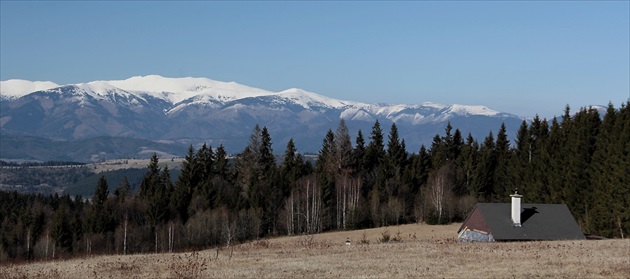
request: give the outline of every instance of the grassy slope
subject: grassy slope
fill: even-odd
[[[372,278],[393,277],[463,277],[473,278],[506,277],[530,278],[535,277],[599,278],[630,277],[630,240],[487,243],[461,244],[453,240],[459,224],[444,226],[433,226],[413,224],[386,228],[328,233],[312,236],[295,236],[256,241],[227,248],[207,250],[195,253],[158,254],[119,256],[103,256],[69,260],[5,266],[0,267],[0,278],[111,278],[174,278],[191,277],[214,278],[237,277],[264,278],[311,277],[368,277]],[[381,243],[377,241],[386,229],[395,237],[399,231],[402,242],[390,243]],[[371,244],[359,244],[364,234]],[[354,241],[351,246],[344,245],[347,237]]]

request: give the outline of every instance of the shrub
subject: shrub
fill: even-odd
[[[381,243],[387,243],[391,241],[392,240],[391,237],[389,230],[385,229],[381,234],[381,237],[378,241]]]
[[[359,241],[359,244],[364,245],[369,245],[370,243],[371,242],[367,239],[367,235],[365,231],[364,231],[362,235],[362,237]]]

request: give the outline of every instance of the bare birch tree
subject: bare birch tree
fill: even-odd
[[[443,219],[448,212],[452,198],[452,190],[454,186],[454,175],[452,165],[446,164],[438,169],[438,170],[430,174],[428,181],[428,185],[427,192],[425,196],[430,200],[430,204],[436,215],[437,223],[441,223],[446,220]]]
[[[349,213],[355,211],[359,203],[361,183],[361,180],[358,178],[353,178],[346,174],[341,174],[336,182],[337,192],[337,212],[338,228],[346,230],[348,222],[348,217]]]

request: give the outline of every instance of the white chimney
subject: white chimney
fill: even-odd
[[[511,197],[511,216],[513,223],[514,227],[521,227],[521,199],[522,195],[519,195],[517,190],[516,189],[514,195],[510,195]]]

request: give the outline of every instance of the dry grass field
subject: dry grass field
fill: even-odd
[[[0,278],[219,278],[316,278],[350,277],[355,278],[400,278],[404,277],[455,278],[534,278],[538,277],[587,278],[630,278],[630,240],[571,241],[496,243],[459,243],[455,241],[455,233],[460,225],[435,226],[411,224],[407,225],[356,231],[337,232],[306,236],[294,236],[255,241],[222,249],[213,249],[190,253],[103,256],[86,258],[4,266],[0,267]],[[379,241],[389,231],[391,242],[383,243]],[[344,244],[349,237],[352,245]]]

